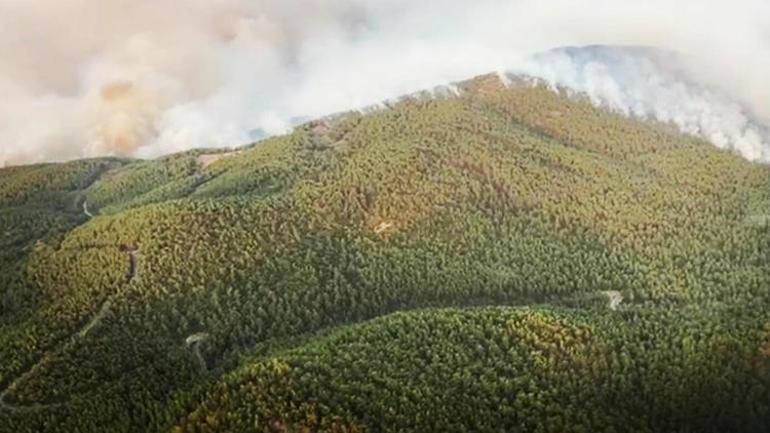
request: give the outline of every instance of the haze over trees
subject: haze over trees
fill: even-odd
[[[586,101],[517,82],[508,88],[492,75],[459,84],[460,96],[414,95],[377,112],[345,114],[309,123],[286,135],[213,159],[214,151],[200,150],[147,161],[100,159],[0,169],[0,432],[124,432],[489,431],[576,432],[769,431],[770,420],[770,170],[661,125],[629,119],[594,108]]]

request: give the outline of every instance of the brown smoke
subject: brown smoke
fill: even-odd
[[[0,10],[0,165],[111,155],[149,157],[195,147],[232,146],[252,140],[254,136],[284,132],[294,120],[369,105],[391,97],[481,73],[514,67],[528,54],[558,46],[592,44],[651,45],[683,53],[693,60],[692,77],[708,84],[719,84],[736,100],[749,106],[762,121],[770,121],[770,88],[765,77],[770,76],[770,5],[760,0],[737,0],[730,2],[677,1],[585,0],[578,6],[572,0],[448,0],[436,3],[408,0],[146,0],[2,0]]]

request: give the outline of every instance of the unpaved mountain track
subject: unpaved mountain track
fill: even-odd
[[[82,208],[83,206],[83,213],[89,218],[93,218],[94,216],[89,210],[87,200],[84,200],[83,203]]]
[[[205,333],[198,333],[188,336],[185,340],[185,345],[192,350],[197,360],[202,371],[205,372],[208,370],[207,364],[201,352],[201,345],[209,338],[209,334]]]
[[[35,403],[18,405],[9,403],[6,401],[8,394],[17,388],[25,381],[36,373],[41,367],[57,350],[53,349],[43,355],[41,359],[32,367],[9,384],[0,394],[0,409],[4,409],[12,411],[33,410],[39,410],[54,407],[60,403],[44,404]],[[100,323],[108,311],[111,305],[111,300],[107,299],[102,305],[99,311],[90,319],[88,323],[84,326],[76,333],[72,335],[62,344],[61,349],[65,348],[73,344],[79,339],[86,337],[90,331]]]
[[[608,306],[612,311],[616,311],[624,299],[622,295],[619,291],[605,291],[601,293],[608,298]]]
[[[77,334],[79,338],[84,338],[88,333],[91,329],[98,325],[110,309],[112,305],[112,299],[107,299],[102,305],[100,309],[97,313]]]
[[[112,307],[113,299],[117,293],[103,302],[98,312],[81,328],[76,332],[68,337],[60,346],[51,349],[43,354],[39,361],[15,379],[4,389],[0,393],[0,411],[4,410],[13,412],[30,411],[37,411],[55,407],[63,403],[52,403],[48,404],[34,403],[14,404],[7,401],[8,394],[19,388],[21,384],[34,375],[53,354],[73,345],[80,339],[85,338],[93,329],[99,325]],[[140,261],[139,249],[135,247],[121,246],[127,253],[129,262],[128,277],[128,284],[133,283],[139,277]],[[199,359],[203,360],[198,347],[199,341],[196,341],[194,349]],[[84,202],[84,211],[87,209]]]
[[[128,248],[127,252],[129,259],[128,284],[134,282],[138,280],[140,275],[140,258],[141,258],[139,250],[136,248]]]

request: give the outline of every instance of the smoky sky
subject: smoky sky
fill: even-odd
[[[149,157],[197,147],[223,147],[248,143],[257,136],[283,133],[296,121],[370,105],[408,93],[494,71],[514,71],[542,77],[554,85],[564,85],[589,94],[594,102],[623,113],[675,123],[686,132],[700,135],[721,147],[733,149],[752,160],[770,160],[766,133],[770,112],[770,2],[759,0],[604,1],[600,0],[295,0],[0,0],[0,166],[106,155]],[[669,57],[631,49],[569,51],[561,46],[653,47],[658,53],[674,53]]]

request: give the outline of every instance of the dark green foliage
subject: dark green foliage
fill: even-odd
[[[533,308],[488,308],[461,310],[440,310],[392,315],[364,325],[341,330],[298,348],[264,357],[226,376],[211,392],[207,400],[180,423],[175,432],[224,431],[253,432],[294,431],[412,431],[416,432],[519,431],[565,432],[766,431],[770,426],[767,400],[770,396],[770,356],[758,350],[768,337],[767,330],[757,326],[756,318],[730,317],[716,320],[695,307],[676,312],[648,311],[632,308],[620,315]]]
[[[770,279],[770,170],[659,125],[621,118],[538,87],[503,88],[494,78],[483,77],[464,84],[462,97],[441,99],[408,98],[389,109],[310,123],[289,134],[234,152],[195,151],[150,161],[97,160],[0,170],[0,385],[7,408],[0,407],[0,431],[30,432],[213,431],[760,431],[767,430]],[[459,307],[389,316],[361,326],[347,326],[402,310]],[[624,298],[617,312],[607,308],[609,290]],[[488,304],[520,307],[462,310]]]
[[[120,169],[108,173],[92,185],[86,192],[87,198],[94,209],[102,209],[103,214],[143,204],[176,198],[186,195],[183,186],[186,180],[196,172],[197,166],[194,155],[188,154],[180,154],[159,159],[155,161],[146,161],[136,162]],[[175,189],[169,185],[179,184]]]

